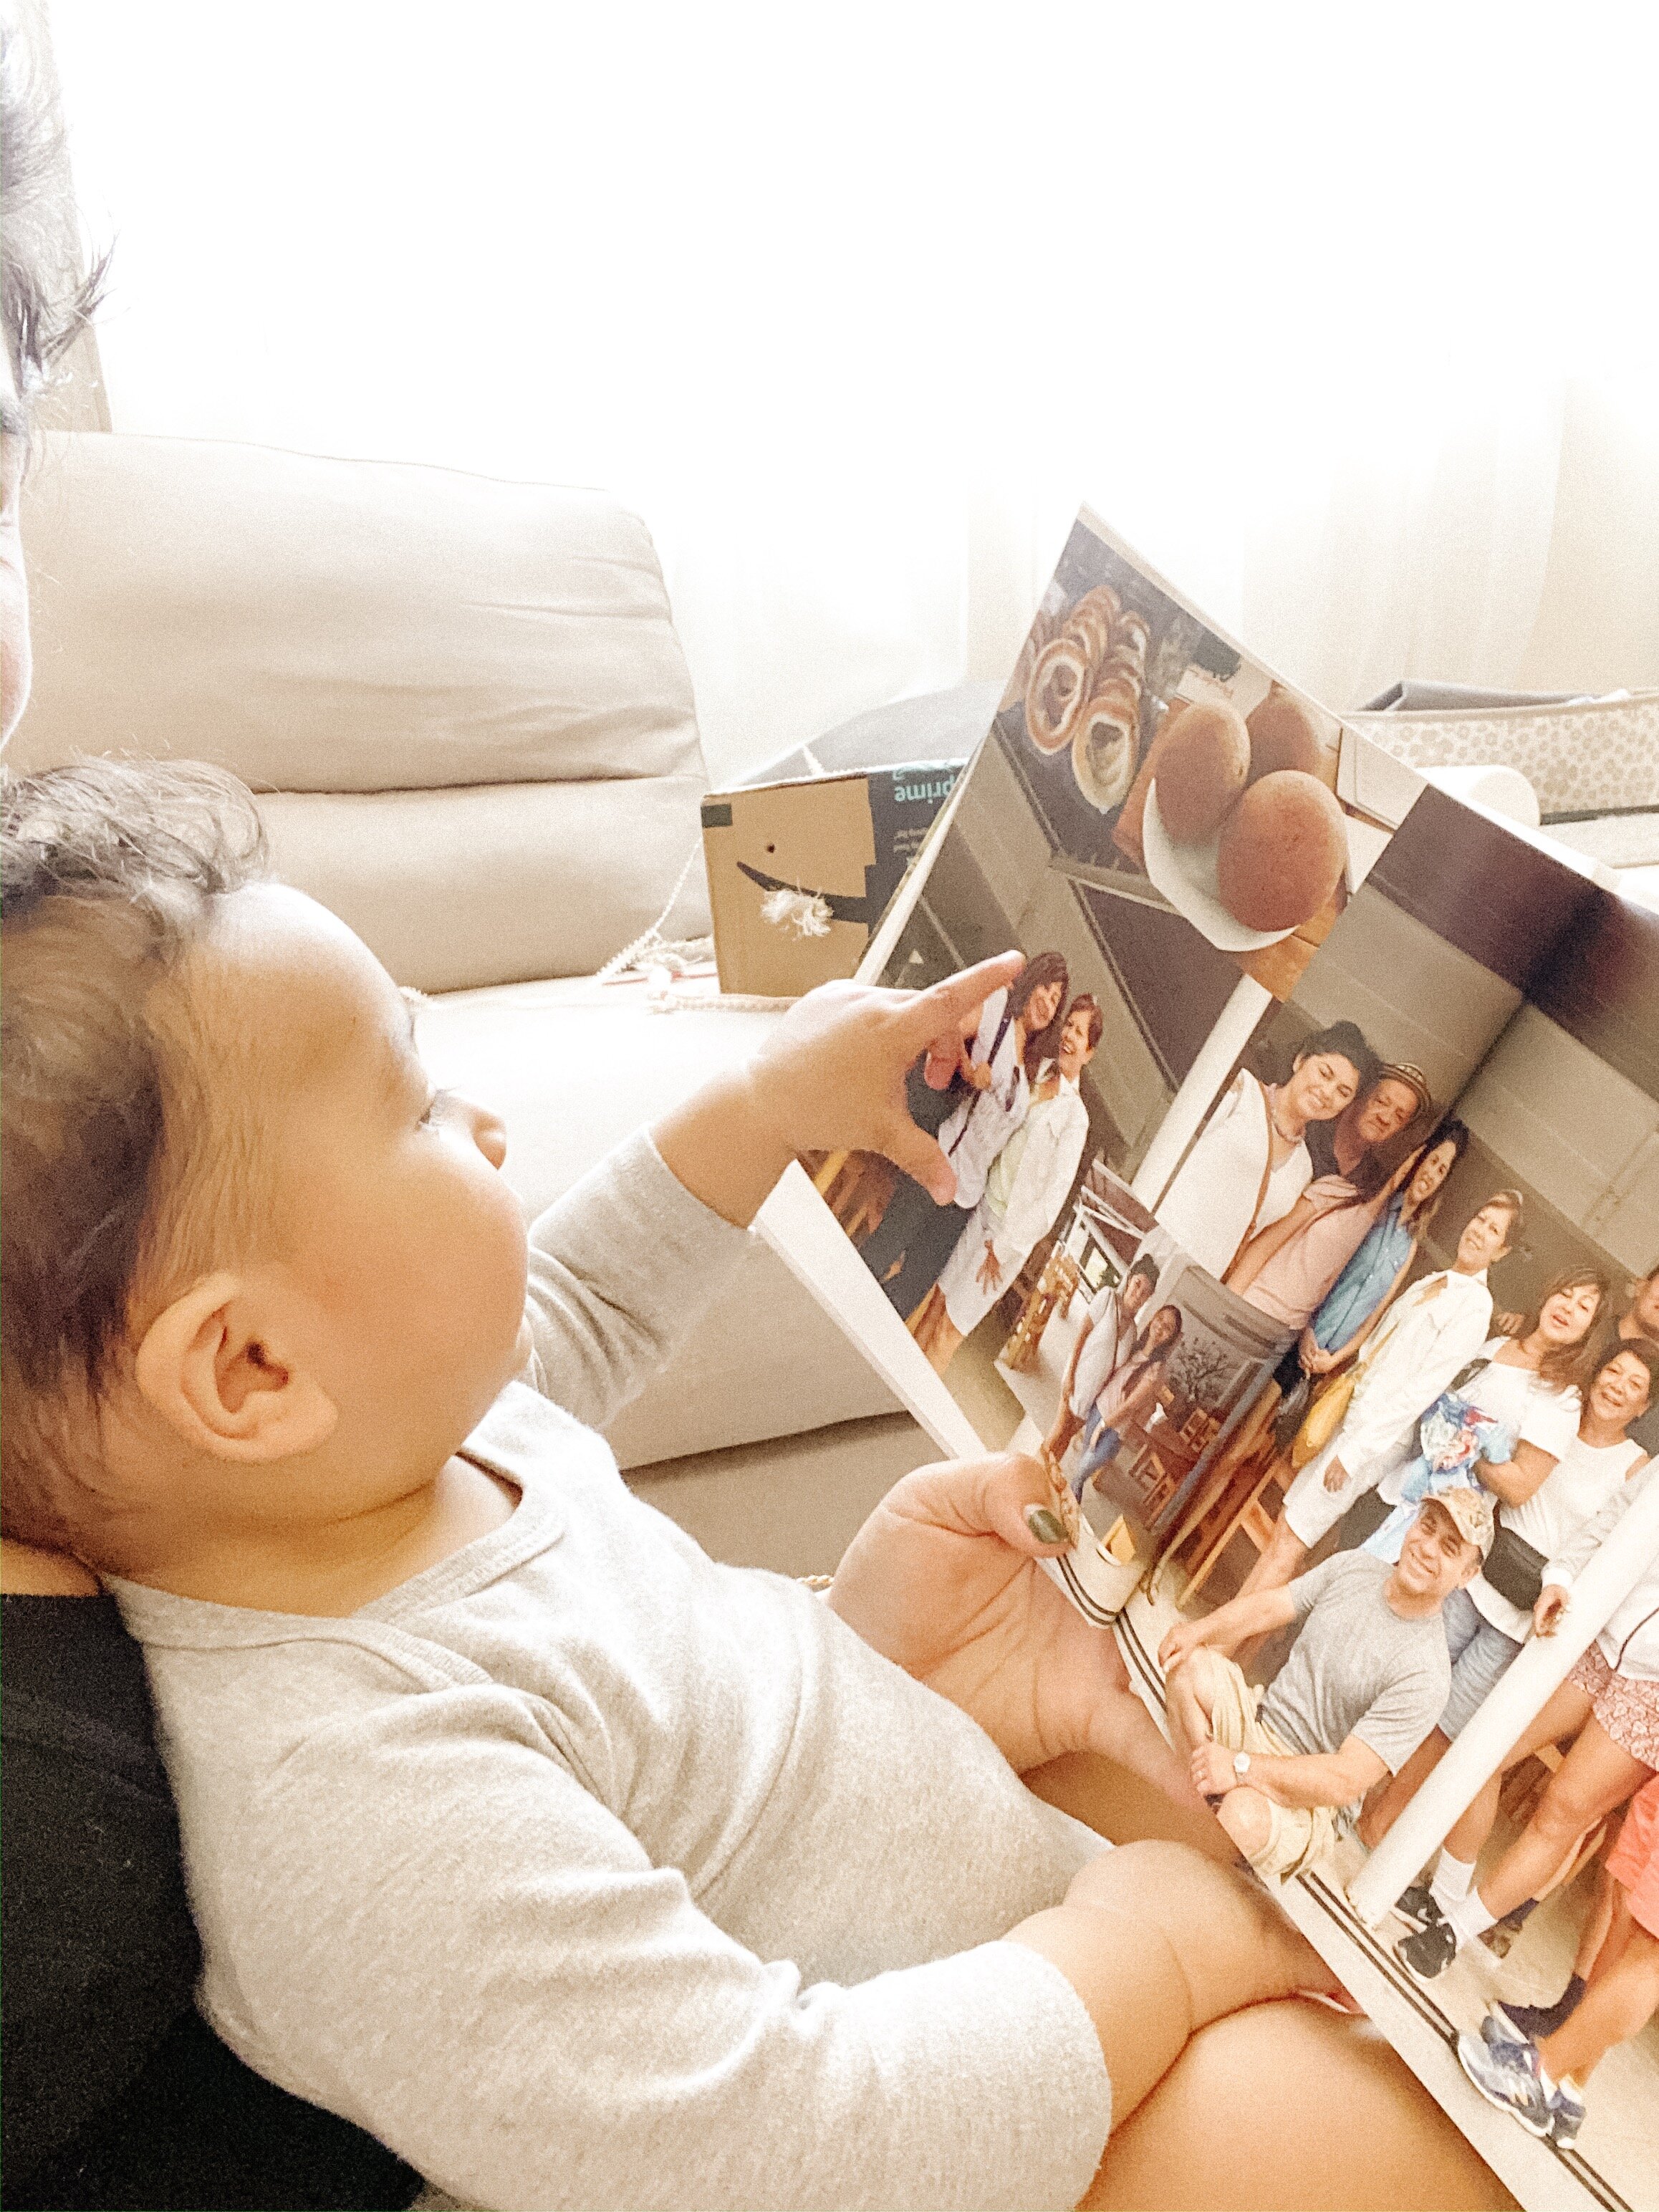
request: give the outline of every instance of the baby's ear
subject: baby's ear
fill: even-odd
[[[137,1350],[133,1374],[142,1396],[191,1447],[225,1460],[250,1464],[267,1463],[316,1449],[332,1433],[338,1414],[331,1398],[304,1369],[292,1362],[261,1322],[248,1284],[234,1275],[222,1272],[200,1281],[167,1307],[149,1325]]]

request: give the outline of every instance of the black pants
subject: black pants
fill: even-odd
[[[879,1224],[860,1248],[860,1255],[901,1318],[907,1318],[933,1286],[970,1217],[972,1210],[951,1203],[940,1206],[921,1184],[902,1173]],[[903,1265],[890,1282],[881,1279],[902,1255]]]

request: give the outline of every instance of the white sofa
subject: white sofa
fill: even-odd
[[[21,770],[93,752],[209,758],[237,770],[259,793],[278,872],[340,913],[404,981],[433,994],[421,1023],[422,1048],[438,1081],[473,1091],[505,1113],[511,1144],[506,1172],[528,1216],[562,1191],[622,1137],[752,1046],[772,1016],[724,1010],[651,1014],[640,984],[599,985],[592,972],[654,921],[695,854],[671,927],[681,934],[706,928],[697,806],[707,783],[688,672],[648,532],[604,494],[493,481],[431,468],[307,457],[232,444],[70,433],[50,439],[26,495],[37,663],[33,698],[9,757]],[[887,1481],[927,1454],[921,1434],[782,1264],[757,1243],[746,1268],[664,1375],[617,1419],[611,1438],[623,1467],[726,1554],[798,1571],[827,1563]],[[806,1441],[762,1454],[738,1449],[787,1437]],[[659,1465],[695,1455],[678,1482]]]

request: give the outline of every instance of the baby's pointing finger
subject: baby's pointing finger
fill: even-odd
[[[898,1111],[887,1119],[872,1147],[915,1182],[921,1184],[939,1205],[948,1205],[955,1196],[956,1173],[938,1144],[916,1126],[906,1112]]]
[[[907,1018],[918,1046],[939,1041],[939,1052],[954,1051],[960,1025],[969,1014],[977,1010],[992,993],[1012,982],[1025,964],[1024,954],[1014,949],[975,964],[918,994],[915,1009]]]

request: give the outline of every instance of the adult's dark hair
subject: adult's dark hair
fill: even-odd
[[[1126,1379],[1124,1395],[1139,1384],[1148,1370],[1164,1368],[1183,1334],[1184,1319],[1179,1308],[1170,1303],[1158,1307],[1147,1318],[1138,1332],[1136,1355]],[[1175,1326],[1166,1342],[1154,1349],[1148,1348],[1152,1331],[1157,1322],[1166,1314],[1172,1317]]]
[[[0,933],[6,981],[0,1016],[0,1528],[23,1540],[62,1548],[77,1531],[64,1509],[68,1440],[76,1415],[96,1408],[126,1347],[130,1306],[140,1281],[185,1264],[205,1219],[236,1224],[250,1202],[225,1172],[242,1160],[244,1133],[209,1115],[191,1052],[188,1017],[156,992],[205,932],[216,902],[263,872],[265,840],[251,794],[228,773],[198,764],[91,761],[0,784]],[[168,1232],[157,1231],[165,1198]]]
[[[1123,1279],[1123,1288],[1127,1290],[1128,1283],[1138,1278],[1146,1282],[1150,1290],[1155,1290],[1160,1272],[1157,1263],[1145,1254],[1134,1260]]]
[[[1356,1196],[1346,1205],[1370,1202],[1409,1156],[1417,1154],[1417,1164],[1403,1188],[1407,1191],[1423,1159],[1443,1145],[1452,1143],[1455,1156],[1439,1188],[1411,1218],[1419,1233],[1431,1224],[1439,1210],[1451,1175],[1469,1144],[1471,1133],[1462,1121],[1448,1115],[1437,1123],[1427,1139],[1412,1139],[1407,1133],[1365,1156],[1352,1174]]]
[[[1081,1011],[1088,1018],[1088,1047],[1091,1051],[1097,1046],[1103,1033],[1103,1013],[1097,1000],[1091,994],[1081,994],[1073,1000],[1070,1006],[1066,1009],[1062,1027],[1068,1024]]]
[[[1047,984],[1059,985],[1059,1001],[1054,1016],[1043,1029],[1027,1034],[1023,1060],[1028,1079],[1034,1081],[1043,1060],[1057,1057],[1070,975],[1063,955],[1050,950],[1031,957],[1012,986],[1006,1011],[1011,1018],[1020,1018],[1035,992]]]
[[[1439,1187],[1412,1217],[1413,1224],[1420,1231],[1426,1230],[1438,1213],[1452,1175],[1471,1141],[1471,1131],[1461,1119],[1448,1115],[1438,1122],[1421,1145],[1418,1168],[1434,1151],[1449,1143],[1454,1147],[1454,1158]],[[1418,1170],[1415,1167],[1404,1188],[1408,1191]]]
[[[1298,1066],[1307,1058],[1316,1055],[1340,1056],[1354,1066],[1358,1079],[1356,1100],[1374,1085],[1382,1064],[1357,1024],[1344,1019],[1315,1031],[1303,1040],[1293,1055],[1293,1066]]]
[[[1552,1346],[1540,1362],[1539,1378],[1558,1389],[1585,1387],[1596,1364],[1595,1325],[1607,1310],[1613,1291],[1606,1273],[1594,1266],[1571,1267],[1553,1277],[1526,1315],[1517,1333],[1517,1340],[1523,1343],[1537,1330],[1543,1309],[1556,1295],[1589,1286],[1598,1292],[1597,1308],[1589,1319],[1582,1336],[1570,1346]]]
[[[1649,1380],[1648,1402],[1650,1406],[1659,1401],[1659,1346],[1645,1339],[1639,1338],[1632,1340],[1619,1340],[1612,1344],[1595,1362],[1589,1382],[1592,1387],[1604,1370],[1624,1357],[1635,1358],[1646,1370]]]
[[[12,375],[25,409],[89,319],[101,295],[107,255],[83,274],[76,222],[70,193],[63,132],[24,37],[15,26],[0,25],[0,311]]]

